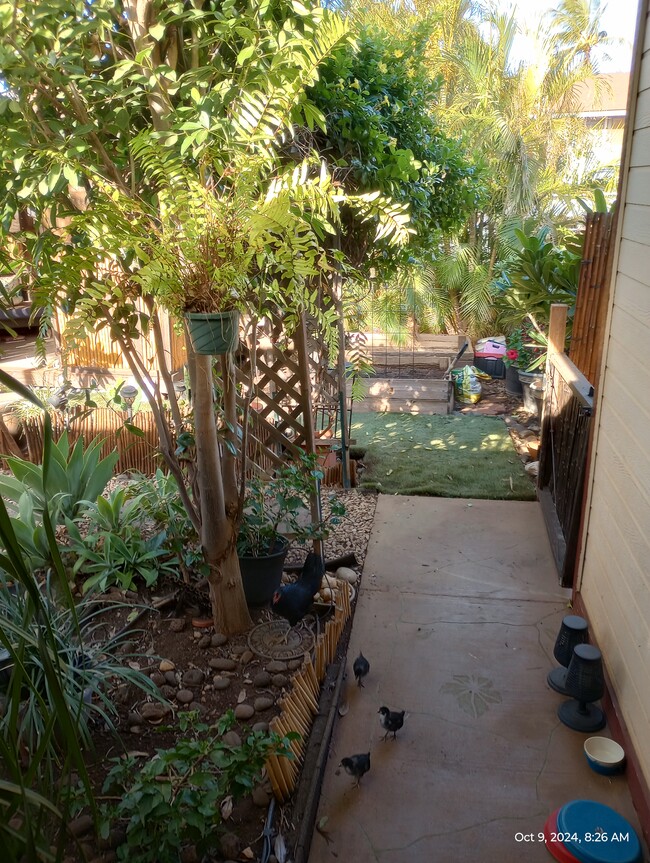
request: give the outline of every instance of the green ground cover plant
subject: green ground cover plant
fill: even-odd
[[[484,499],[535,500],[535,490],[514,448],[505,423],[497,417],[433,416],[379,413],[357,414],[352,424],[352,437],[356,439],[357,447],[365,450],[362,486],[376,489],[384,493]]]

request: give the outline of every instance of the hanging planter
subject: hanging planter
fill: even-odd
[[[239,342],[239,311],[229,311],[218,313],[206,313],[190,312],[185,314],[191,343],[194,350],[197,354],[208,355],[218,355],[232,353],[236,348]]]

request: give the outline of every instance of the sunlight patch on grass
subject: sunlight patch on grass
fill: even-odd
[[[420,416],[370,413],[356,415],[352,424],[352,437],[356,439],[356,446],[366,450],[363,486],[375,488],[384,493],[470,498],[534,500],[535,488],[525,472],[503,421],[497,417],[458,416]]]

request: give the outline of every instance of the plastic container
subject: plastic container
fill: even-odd
[[[474,365],[479,369],[489,374],[492,378],[501,379],[505,379],[505,368],[503,360],[500,356],[493,356],[485,354],[474,353]]]

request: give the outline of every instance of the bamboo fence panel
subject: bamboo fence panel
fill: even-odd
[[[299,775],[299,767],[303,759],[313,718],[317,715],[320,687],[328,666],[334,660],[341,635],[351,614],[351,587],[345,582],[337,581],[334,591],[334,614],[317,638],[314,649],[315,661],[307,653],[300,669],[294,674],[289,692],[278,702],[281,713],[270,722],[270,729],[283,736],[295,731],[300,735],[298,739],[290,741],[289,746],[293,759],[271,755],[266,762],[266,768],[274,795],[279,802],[285,802],[294,791]]]
[[[586,220],[585,235],[573,323],[570,350],[570,359],[594,386],[598,382],[605,336],[605,328],[610,289],[610,283],[613,255],[615,216],[610,213],[589,213]]]
[[[120,453],[115,472],[119,474],[134,470],[151,476],[160,464],[159,439],[153,416],[149,411],[142,411],[129,418],[128,413],[108,408],[95,408],[74,413],[53,411],[51,415],[54,439],[58,440],[66,429],[71,446],[81,437],[87,444],[97,437],[103,438],[102,456],[106,456],[115,449]],[[40,416],[23,418],[23,424],[29,460],[34,463],[41,463],[43,453],[43,422]],[[140,429],[142,438],[131,432],[124,426],[127,422]]]

